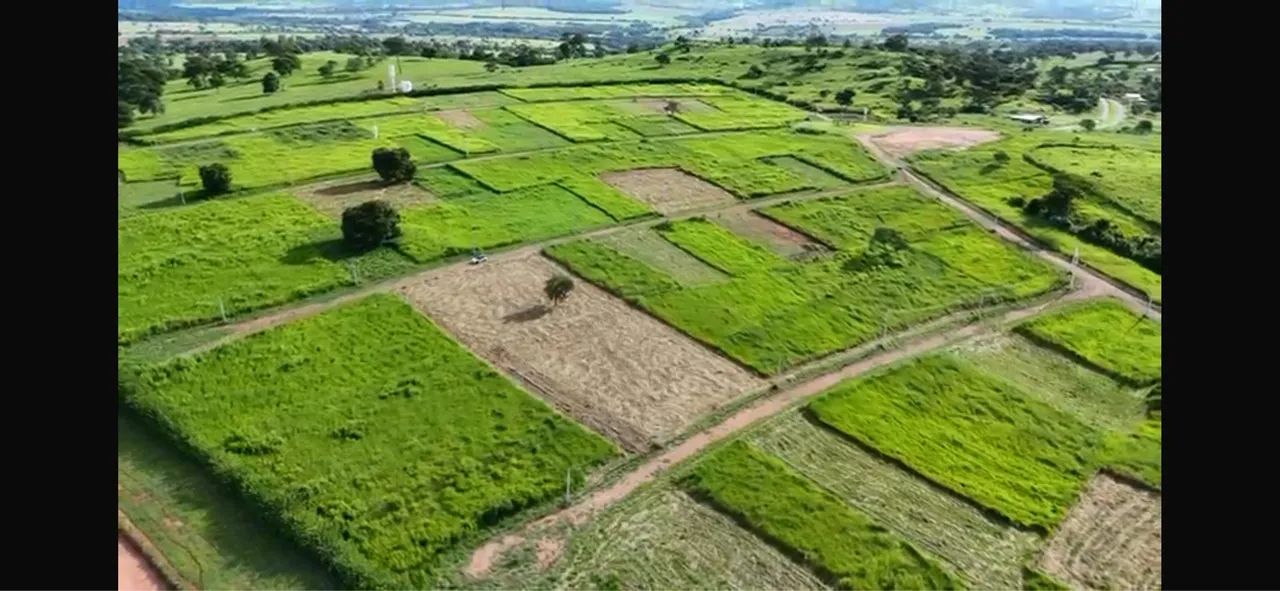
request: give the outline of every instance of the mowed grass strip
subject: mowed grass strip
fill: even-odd
[[[567,470],[581,487],[584,473],[616,452],[607,441],[559,415],[480,361],[404,302],[390,295],[375,295],[328,312],[249,337],[198,356],[139,369],[135,382],[122,384],[124,400],[179,441],[239,489],[268,517],[321,557],[352,588],[425,588],[438,586],[442,556],[484,536],[487,528],[522,510],[553,498],[563,490]]]
[[[168,211],[127,217],[118,221],[118,337],[123,343],[160,331],[219,319],[224,308],[228,316],[275,305],[352,283],[350,274],[342,265],[320,256],[316,234],[336,231],[333,221],[289,195],[267,195],[237,199],[208,201]]]
[[[899,537],[886,531],[863,514],[793,471],[782,462],[740,441],[729,444],[699,462],[680,482],[690,493],[709,502],[812,568],[830,583],[845,589],[954,589],[963,586],[960,581]]]
[[[772,267],[787,264],[786,260],[765,248],[741,237],[727,229],[703,218],[695,218],[674,223],[662,224],[656,227],[661,236],[688,253],[715,268],[731,275],[740,275],[765,271]]]
[[[1125,382],[1140,386],[1151,384],[1159,380],[1162,374],[1161,367],[1162,335],[1161,324],[1135,314],[1118,301],[1110,298],[1103,298],[1072,305],[1056,312],[1040,316],[1018,326],[1016,330],[1034,341],[1065,352],[1083,362]]]
[[[833,388],[807,407],[818,420],[904,464],[937,483],[994,510],[1020,525],[1051,530],[1062,518],[1094,470],[1094,454],[1102,441],[1099,433],[1074,418],[1034,399],[1006,382],[990,377],[948,354],[914,360],[873,377],[845,382]]]

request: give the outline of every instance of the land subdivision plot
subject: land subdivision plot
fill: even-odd
[[[452,268],[400,289],[412,303],[447,328],[474,351],[523,380],[544,397],[585,424],[636,452],[675,435],[698,417],[764,384],[760,379],[667,326],[584,281],[578,281],[571,295],[560,304],[550,307],[542,290],[546,280],[560,269],[542,257],[532,253],[524,257],[477,266]]]
[[[1094,478],[1048,544],[1039,561],[1041,569],[1076,588],[1099,589],[1159,589],[1161,574],[1161,499],[1159,494],[1132,486],[1102,472]]]
[[[449,109],[436,112],[434,115],[457,129],[468,130],[481,129],[487,127],[486,123],[474,115],[470,111],[459,109]]]
[[[675,103],[677,112],[705,112],[717,110],[716,108],[695,98],[636,98],[630,101],[620,101],[616,104],[627,111],[642,115],[649,114],[667,114],[667,107],[669,103]]]
[[[651,168],[625,171],[604,173],[599,176],[603,181],[629,195],[649,204],[663,215],[667,215],[691,209],[735,202],[736,198],[730,193],[719,187],[676,168]]]
[[[945,127],[901,127],[889,129],[889,131],[871,136],[872,142],[882,149],[896,157],[900,158],[920,151],[936,149],[963,149],[979,144],[997,140],[1001,137],[998,132],[982,129]]]
[[[730,210],[715,213],[707,217],[736,233],[760,243],[780,255],[792,258],[803,258],[827,251],[825,247],[804,234],[750,210]]]
[[[375,177],[362,177],[327,181],[297,188],[292,191],[294,195],[326,215],[335,218],[340,218],[345,209],[372,200],[383,200],[400,209],[432,203],[439,200],[429,192],[411,183],[388,184]]]

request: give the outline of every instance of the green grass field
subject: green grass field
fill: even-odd
[[[871,588],[952,589],[963,586],[955,577],[898,536],[889,533],[867,516],[809,481],[782,462],[742,442],[733,442],[697,462],[681,484],[696,496],[705,499],[775,544],[783,547],[798,560],[807,564],[831,583],[845,589]]]
[[[930,479],[999,512],[1015,523],[1050,530],[1061,520],[1094,470],[1092,459],[1101,442],[1100,433],[1069,415],[1034,399],[1008,383],[987,375],[951,356],[941,355],[914,360],[875,376],[838,385],[808,406],[811,412],[824,423],[906,465]]]
[[[1162,188],[1161,179],[1161,154],[1158,148],[1154,150],[1125,147],[1118,149],[1056,146],[1035,149],[1032,154],[1037,161],[1054,169],[1066,172],[1090,180],[1102,194],[1131,214],[1158,225],[1161,221]]]
[[[376,295],[352,304],[247,338],[194,357],[143,368],[124,396],[126,403],[160,425],[240,489],[270,518],[286,526],[291,535],[343,575],[345,584],[357,587],[434,587],[441,556],[483,536],[485,529],[524,509],[544,502],[562,492],[566,468],[577,468],[576,479],[616,451],[604,439],[559,416],[466,351],[408,305],[393,296]]]
[[[1136,315],[1118,301],[1108,298],[1081,303],[1055,313],[1038,317],[1019,326],[1018,331],[1037,341],[1062,350],[1111,375],[1136,385],[1150,385],[1161,378],[1161,324]]]
[[[224,308],[228,316],[275,305],[352,283],[351,273],[342,264],[324,256],[324,246],[338,235],[334,222],[288,195],[266,195],[239,199],[209,201],[177,209],[127,217],[119,221],[118,292],[118,335],[121,341],[131,341],[151,333],[219,319]]]
[[[969,305],[988,304],[1044,293],[1062,284],[1062,276],[1046,265],[1018,252],[986,234],[953,224],[969,224],[942,206],[901,186],[851,191],[849,195],[767,208],[766,213],[822,238],[842,249],[833,255],[801,262],[787,260],[713,222],[694,220],[675,222],[658,235],[730,278],[707,284],[688,284],[640,259],[595,240],[551,246],[546,252],[585,278],[602,286],[765,375],[872,340],[886,330],[900,329]],[[884,223],[908,233],[918,219],[943,219],[932,234],[923,231],[899,254],[896,266],[864,267],[862,255],[874,225]],[[864,239],[854,229],[835,235],[833,223],[845,228],[862,226]],[[972,246],[948,245],[948,241],[973,242]],[[986,253],[985,257],[960,256],[973,252]],[[934,238],[947,233],[947,240]]]
[[[1072,256],[1078,249],[1080,260],[1150,295],[1157,302],[1161,301],[1161,275],[1133,261],[1026,214],[1008,201],[1016,196],[1029,200],[1046,194],[1053,188],[1050,172],[1023,160],[1024,153],[1038,158],[1043,145],[1071,144],[1076,136],[1068,132],[1036,131],[1011,134],[1007,138],[961,151],[943,150],[924,152],[911,157],[913,167],[965,199],[1020,228],[1065,255]],[[1141,203],[1150,203],[1152,193],[1149,182],[1153,175],[1159,176],[1159,153],[1159,136],[1130,136],[1099,132],[1080,136],[1082,145],[1120,146],[1121,154],[1142,153],[1141,157],[1129,165],[1110,164],[1101,158],[1092,158],[1087,167],[1097,166],[1103,177],[1092,177],[1090,169],[1084,178],[1114,195],[1124,195],[1110,200],[1087,200],[1076,205],[1090,217],[1105,218],[1130,233],[1145,234],[1147,224],[1114,203],[1129,203],[1129,207],[1141,212]],[[996,163],[993,155],[1001,150],[1012,158],[1004,164]],[[1098,153],[1107,150],[1090,148]]]

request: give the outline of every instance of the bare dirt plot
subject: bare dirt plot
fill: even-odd
[[[919,151],[935,149],[963,149],[979,144],[997,140],[1001,137],[998,132],[989,130],[957,127],[897,127],[887,132],[871,136],[871,141],[895,157],[903,157]]]
[[[170,588],[162,576],[135,545],[121,534],[118,538],[118,589],[130,591],[161,591]]]
[[[824,247],[804,234],[778,223],[751,210],[720,211],[708,217],[738,234],[752,239],[768,247],[778,254],[795,259],[809,258],[826,251]]]
[[[399,289],[407,298],[476,352],[524,381],[536,393],[590,427],[636,452],[675,435],[698,417],[747,392],[763,387],[764,382],[731,362],[715,354],[680,333],[584,281],[577,281],[571,296],[553,309],[547,308],[543,285],[559,268],[536,253],[522,257],[448,269]]]
[[[1048,544],[1039,561],[1039,568],[1076,588],[1099,589],[1159,589],[1161,584],[1161,499],[1159,494],[1132,486],[1104,473],[1095,477]]]
[[[486,123],[478,118],[469,111],[458,109],[452,109],[448,110],[442,110],[434,113],[435,116],[457,129],[468,130],[481,129],[487,127]]]
[[[399,208],[425,204],[437,201],[435,196],[411,183],[401,183],[386,185],[376,177],[355,179],[344,179],[324,182],[297,188],[292,191],[294,195],[328,216],[339,218],[346,208],[374,199],[384,200]]]
[[[676,168],[653,168],[604,173],[600,175],[600,179],[629,195],[649,204],[662,214],[667,215],[690,209],[735,202],[735,197],[723,189]]]

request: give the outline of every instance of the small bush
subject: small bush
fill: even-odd
[[[343,212],[342,227],[344,242],[350,247],[356,250],[369,250],[395,240],[401,236],[402,232],[399,226],[401,216],[389,202],[378,200],[373,200],[347,209]]]
[[[229,192],[231,184],[231,174],[228,168],[222,163],[215,163],[207,165],[203,165],[199,167],[199,174],[204,190],[209,194],[219,194]]]
[[[413,162],[410,153],[404,148],[376,148],[372,154],[372,165],[382,179],[389,182],[402,182],[411,180],[416,172],[416,166]]]

